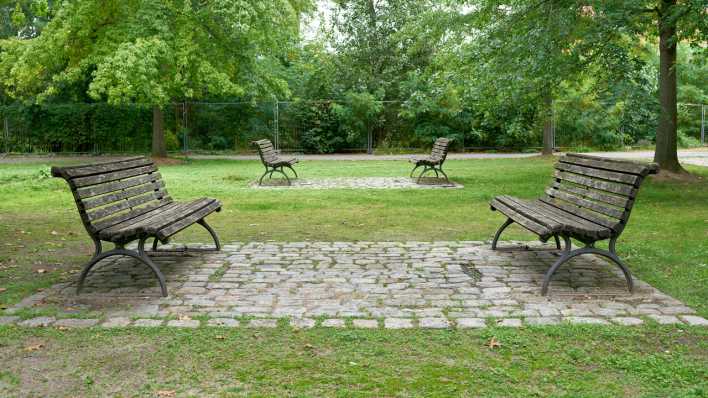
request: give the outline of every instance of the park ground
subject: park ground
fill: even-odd
[[[477,330],[336,330],[321,328],[297,331],[284,324],[275,329],[163,328],[90,329],[74,330],[0,327],[0,396],[16,396],[417,396],[702,397],[708,393],[708,328],[647,322],[641,326],[563,325],[515,329],[494,327]],[[552,172],[553,158],[534,157],[510,159],[452,159],[445,165],[451,178],[466,188],[450,190],[254,190],[247,185],[261,174],[262,166],[254,160],[192,160],[160,167],[172,196],[178,200],[207,195],[222,200],[225,209],[209,219],[224,241],[387,241],[488,240],[504,218],[488,208],[489,199],[502,193],[529,198],[540,195]],[[38,160],[0,164],[0,307],[9,307],[27,296],[60,281],[71,280],[90,255],[93,245],[83,230],[65,182],[49,177],[49,165],[77,163],[75,159]],[[627,228],[618,244],[618,250],[637,277],[692,307],[705,318],[708,314],[708,167],[685,166],[700,179],[689,182],[648,180],[643,186]],[[297,169],[303,177],[406,176],[410,166],[402,161],[341,161],[304,161]],[[519,229],[510,229],[505,239],[531,240],[535,237]],[[184,241],[209,241],[197,228],[183,233]]]

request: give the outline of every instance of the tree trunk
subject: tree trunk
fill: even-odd
[[[671,9],[676,6],[676,0],[662,0],[658,21],[660,36],[659,46],[660,54],[659,81],[659,93],[660,111],[656,135],[656,145],[654,161],[659,164],[660,170],[672,172],[685,172],[678,162],[677,149],[677,90],[676,67],[676,22],[670,16]]]
[[[163,112],[160,106],[153,106],[153,125],[152,148],[152,157],[166,157],[167,153],[166,146],[164,130],[164,121]]]
[[[554,150],[553,146],[553,114],[552,110],[553,104],[553,100],[551,92],[548,90],[544,96],[544,108],[546,114],[543,129],[543,146],[542,155],[552,155]]]

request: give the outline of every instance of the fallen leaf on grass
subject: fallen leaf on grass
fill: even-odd
[[[47,272],[47,270],[45,269],[38,269],[36,272],[39,274],[43,274]]]
[[[60,234],[58,232],[53,230],[52,232],[51,230],[51,235],[55,235],[55,236]]]
[[[188,316],[186,315],[182,315],[177,318],[182,321],[187,321],[192,319]]]
[[[495,349],[493,348],[501,347],[501,343],[495,338],[497,337],[492,337],[487,344],[490,349]]]
[[[68,328],[64,326],[58,326],[56,329],[60,331],[64,331],[68,330]]]
[[[218,335],[214,337],[216,338],[215,339],[219,340],[223,340],[226,338],[222,335]]]
[[[176,391],[174,390],[161,390],[157,391],[157,396],[160,398],[167,398],[176,397]]]
[[[27,352],[31,352],[39,350],[45,346],[42,344],[37,344],[35,345],[31,345],[24,348],[25,351]]]
[[[2,293],[8,290],[6,289],[8,288],[0,288],[0,293]]]

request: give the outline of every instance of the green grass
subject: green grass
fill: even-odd
[[[58,374],[83,388],[79,395],[111,395],[110,382],[123,378],[131,388],[117,395],[153,395],[162,388],[200,396],[220,392],[222,396],[258,395],[271,396],[447,396],[463,395],[556,396],[705,396],[706,333],[700,329],[661,328],[650,325],[639,328],[595,328],[555,327],[523,330],[390,332],[386,331],[220,331],[126,330],[115,332],[0,329],[0,352],[9,370],[0,370],[0,384],[13,393],[25,385],[32,356],[43,356],[43,362],[58,364]],[[183,165],[160,167],[172,196],[178,200],[208,195],[222,200],[225,210],[209,218],[224,242],[259,240],[489,240],[504,218],[487,206],[493,195],[505,193],[528,198],[539,196],[551,177],[553,160],[545,158],[448,161],[446,169],[454,180],[465,185],[462,190],[253,190],[247,184],[260,175],[262,167],[255,161],[193,161]],[[65,182],[47,177],[47,163],[0,164],[0,289],[0,306],[10,306],[26,296],[61,280],[71,279],[89,257],[93,247],[81,225]],[[636,276],[695,308],[705,318],[708,310],[708,168],[690,167],[690,171],[704,178],[696,183],[646,181],[641,191],[628,226],[618,244],[618,250]],[[408,175],[409,165],[402,161],[315,161],[298,164],[298,174],[307,177]],[[209,241],[206,233],[197,227],[176,238],[185,241]],[[503,336],[503,347],[495,351],[483,347],[491,332]],[[46,342],[39,354],[17,351],[18,347],[36,340]],[[504,238],[532,240],[535,236],[512,226]],[[58,362],[78,354],[76,365],[63,366]],[[134,352],[135,358],[127,352],[111,357],[111,349]],[[86,386],[78,382],[88,373]]]

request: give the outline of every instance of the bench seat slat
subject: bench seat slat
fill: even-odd
[[[555,165],[556,169],[598,179],[606,180],[618,183],[636,186],[637,182],[640,181],[641,177],[636,175],[616,172],[577,165],[560,162]]]
[[[106,183],[114,181],[128,178],[157,171],[156,165],[152,164],[151,165],[113,172],[72,179],[72,183],[77,187],[81,187]]]
[[[157,234],[158,239],[163,240],[177,233],[195,223],[215,211],[219,211],[221,205],[217,200],[211,202],[206,206],[198,210],[184,218],[158,231]]]
[[[559,190],[548,188],[545,192],[549,196],[569,202],[574,205],[592,210],[603,215],[621,220],[625,215],[625,209],[620,209],[589,200],[577,195]]]
[[[99,233],[120,223],[129,223],[150,212],[166,206],[170,206],[174,203],[170,197],[165,197],[160,201],[151,203],[146,206],[138,207],[132,209],[128,212],[117,215],[113,217],[106,218],[91,224],[94,231],[95,232]]]
[[[142,205],[152,201],[158,201],[169,195],[164,191],[160,190],[160,191],[151,192],[147,194],[132,197],[126,200],[120,201],[116,203],[87,212],[88,220],[92,222],[112,215],[128,209]]]
[[[601,217],[597,213],[593,213],[579,207],[566,202],[557,201],[552,198],[545,197],[540,199],[542,201],[548,204],[564,211],[575,215],[591,222],[616,231],[621,222]]]
[[[562,162],[619,172],[634,174],[643,177],[649,174],[657,173],[658,167],[655,163],[647,164],[642,164],[624,160],[592,156],[579,154],[570,153],[558,159]]]
[[[86,210],[89,210],[97,207],[115,202],[152,191],[156,191],[161,189],[165,186],[163,181],[160,180],[141,185],[118,192],[108,194],[83,200],[83,205]]]
[[[632,198],[636,195],[636,190],[633,186],[629,185],[599,180],[576,174],[556,170],[554,174],[555,178],[600,190],[625,196]]]
[[[582,196],[594,200],[618,207],[627,208],[631,203],[631,199],[625,197],[612,195],[610,194],[580,186],[554,181],[552,185],[554,189]]]
[[[73,168],[66,168],[66,175],[71,178],[77,178],[84,177],[129,169],[139,167],[147,166],[153,164],[150,159],[143,157],[136,158],[130,158],[123,161]]]
[[[532,232],[535,233],[545,240],[553,235],[552,231],[547,227],[523,216],[514,209],[495,198],[491,203],[492,210],[497,210]]]
[[[77,189],[76,193],[79,198],[83,200],[100,195],[118,191],[132,187],[160,180],[162,175],[158,172],[140,176],[128,179],[98,185],[94,185]]]
[[[73,178],[87,175],[94,174],[96,170],[104,168],[110,169],[110,168],[127,162],[140,161],[146,160],[145,161],[150,162],[150,160],[142,156],[138,157],[131,157],[86,165],[70,166],[61,167],[55,166],[51,168],[52,176],[63,178],[67,180]]]

